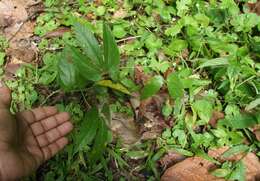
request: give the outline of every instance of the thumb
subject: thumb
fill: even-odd
[[[4,105],[9,106],[11,101],[11,92],[9,88],[0,80],[0,104]]]

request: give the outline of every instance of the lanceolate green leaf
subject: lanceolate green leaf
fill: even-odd
[[[258,122],[258,121],[255,115],[247,114],[240,114],[238,115],[237,115],[229,119],[228,122],[229,126],[230,126],[235,129],[239,129],[248,128],[253,126],[257,124]]]
[[[1,67],[4,63],[4,60],[5,56],[6,56],[4,52],[0,52],[0,65]]]
[[[229,11],[230,15],[235,16],[237,16],[239,14],[240,10],[237,3],[233,0],[222,0],[222,3],[220,5],[221,8],[225,9],[225,8]]]
[[[86,83],[80,74],[79,71],[75,65],[74,59],[70,50],[66,48],[65,48],[62,53],[58,64],[58,79],[59,83],[63,89],[67,91],[84,87],[86,84]]]
[[[245,109],[247,111],[248,111],[255,108],[260,105],[260,98],[258,98],[248,104]]]
[[[227,65],[229,64],[228,62],[228,58],[214,58],[216,59],[212,59],[208,60],[199,66],[198,68],[212,67],[221,66]]]
[[[103,37],[104,55],[104,65],[105,63],[106,70],[111,71],[116,71],[120,62],[120,56],[118,48],[113,35],[109,27],[105,22],[103,25]]]
[[[166,150],[173,151],[185,156],[190,156],[188,157],[195,155],[190,151],[186,150],[178,146],[174,145],[166,145],[165,148]]]
[[[181,98],[183,96],[184,92],[184,88],[182,83],[177,73],[173,73],[169,75],[167,79],[167,83],[168,89],[170,96],[174,99]]]
[[[59,78],[58,76],[59,82],[63,88],[68,90],[75,85],[76,81],[76,73],[75,66],[71,63],[73,62],[69,62],[70,60],[62,58],[59,62],[58,66]]]
[[[236,16],[234,16],[230,23],[234,26],[235,30],[235,31],[240,32],[240,31],[244,32],[248,32],[252,31],[252,28],[258,25],[260,21],[260,17],[257,14],[253,13],[241,13],[240,15]]]
[[[148,98],[152,96],[158,92],[162,86],[164,81],[163,77],[162,77],[158,75],[159,76],[156,76],[149,80],[147,84],[145,85],[141,94],[141,99],[143,100]]]
[[[126,156],[130,157],[132,159],[139,160],[137,159],[142,159],[148,156],[149,153],[146,151],[142,151],[144,150],[140,151],[128,151],[126,154]]]
[[[97,81],[101,79],[102,69],[96,65],[92,63],[92,61],[87,57],[80,52],[77,48],[73,47],[67,47],[67,51],[70,53],[74,63],[77,68],[78,69],[81,76],[85,78],[84,79],[93,81]]]
[[[99,121],[98,129],[97,133],[95,137],[94,145],[93,145],[91,153],[89,155],[89,160],[91,164],[95,163],[97,160],[101,159],[103,154],[105,150],[105,148],[108,142],[108,137],[109,135],[108,128],[104,120],[100,117],[98,121]]]
[[[93,33],[85,26],[77,22],[77,23],[74,24],[76,36],[77,41],[81,44],[80,45],[83,49],[83,50],[90,60],[92,60],[94,64],[99,65],[103,65],[103,61],[102,52],[99,46],[98,42],[95,37]]]
[[[239,154],[245,152],[249,150],[249,147],[246,145],[238,145],[236,146],[235,146],[229,149],[225,152],[223,153],[222,157],[224,158],[228,158],[233,156],[237,154]]]
[[[199,150],[199,149],[195,151],[197,156],[198,156],[204,159],[209,161],[218,165],[220,165],[220,162],[215,159],[214,158],[210,156],[202,150]]]
[[[97,85],[98,85],[111,88],[112,89],[122,92],[129,95],[132,94],[126,89],[128,88],[125,88],[122,84],[118,83],[114,83],[110,80],[102,80],[98,82],[97,81]]]
[[[201,99],[203,100],[196,100],[192,105],[192,109],[196,112],[197,112],[198,115],[204,123],[208,123],[208,122],[212,116],[213,109],[212,105],[213,104],[205,99]]]
[[[234,171],[233,171],[228,179],[229,180],[234,180],[245,181],[246,179],[246,167],[241,159],[240,161],[236,163]]]
[[[99,125],[99,114],[97,109],[95,108],[94,108],[87,112],[84,118],[80,127],[79,134],[77,134],[76,141],[73,153],[75,154],[76,153],[85,147],[93,141],[96,135],[97,130]]]
[[[213,175],[217,177],[223,178],[230,174],[231,170],[227,169],[225,169],[219,168],[221,169],[217,169],[210,173]]]

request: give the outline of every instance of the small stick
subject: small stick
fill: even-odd
[[[142,37],[140,36],[131,36],[133,37],[129,37],[115,41],[118,43],[130,40],[136,39]]]

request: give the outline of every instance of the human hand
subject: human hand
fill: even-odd
[[[12,116],[9,110],[11,99],[10,90],[6,87],[0,87],[0,180],[13,180],[28,175],[39,167],[44,162],[49,159],[62,149],[68,144],[68,140],[65,136],[73,129],[69,114],[65,112],[59,113],[55,107],[42,107],[22,112]]]

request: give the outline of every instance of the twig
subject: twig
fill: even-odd
[[[238,88],[239,87],[245,83],[256,77],[255,75],[254,75],[250,77],[245,80],[237,85],[236,87]]]
[[[130,40],[136,39],[142,37],[140,36],[131,36],[133,37],[129,37],[115,41],[118,43]]]
[[[89,108],[93,107],[88,103],[88,102],[83,92],[84,91],[80,91],[83,98],[84,102],[87,106]]]
[[[51,94],[47,96],[45,100],[39,105],[42,106],[48,101],[49,97],[50,98],[54,95],[60,92],[60,90],[57,90],[51,93]]]
[[[25,22],[29,21],[27,19],[22,22],[21,23],[19,26],[18,30],[7,40],[8,43],[16,36],[21,29],[25,23]]]
[[[52,47],[48,48],[44,48],[45,50],[50,51],[55,51],[64,49],[64,47],[60,47],[54,48],[55,47]]]

